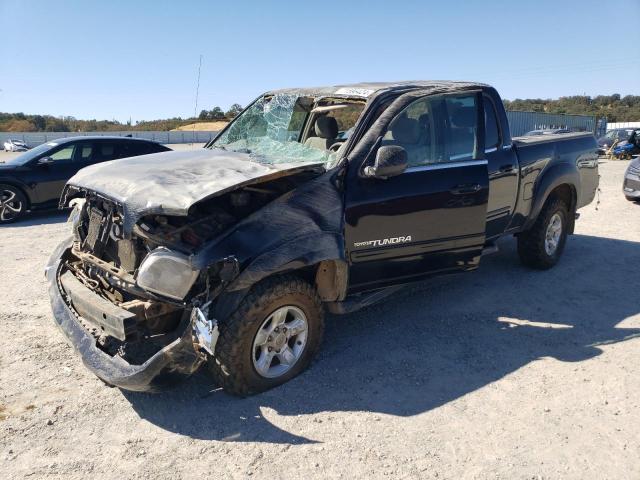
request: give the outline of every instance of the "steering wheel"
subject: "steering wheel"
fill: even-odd
[[[342,141],[339,141],[341,142],[336,142],[329,147],[329,151],[332,152],[337,152],[341,146],[346,142]]]

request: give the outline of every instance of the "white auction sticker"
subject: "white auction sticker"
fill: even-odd
[[[367,97],[375,91],[371,89],[359,88],[343,87],[339,89],[334,93],[341,95],[349,95],[356,96]]]

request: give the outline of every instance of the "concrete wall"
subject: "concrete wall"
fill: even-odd
[[[595,116],[553,114],[537,112],[507,111],[507,116],[509,123],[512,136],[520,136],[531,130],[562,128],[567,128],[576,131],[583,131],[590,132],[597,134],[603,133],[602,122],[597,120]]]
[[[207,142],[213,138],[217,132],[213,131],[122,131],[118,132],[0,132],[0,149],[3,142],[8,139],[14,139],[26,142],[29,147],[33,147],[52,140],[68,137],[85,136],[125,136],[130,135],[135,138],[140,138],[154,141],[165,144],[198,143],[202,144]]]
[[[610,130],[618,128],[640,128],[640,122],[613,122],[607,124],[607,130]]]

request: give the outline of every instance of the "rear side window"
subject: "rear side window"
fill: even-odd
[[[100,162],[105,161],[111,160],[115,158],[115,143],[108,141],[100,141],[96,142],[94,156],[94,161]]]
[[[400,145],[407,151],[409,167],[469,160],[473,159],[477,138],[477,114],[476,95],[471,93],[460,95],[424,97],[411,103],[391,122],[383,138],[382,145]]]
[[[485,119],[485,149],[497,148],[500,143],[500,137],[499,130],[495,108],[492,101],[487,96],[483,96],[484,111]]]
[[[128,142],[123,142],[118,145],[118,158],[124,158],[142,155],[149,153],[148,145],[144,143],[135,141]]]
[[[159,152],[168,151],[168,148],[167,148],[162,145],[154,143],[147,143],[146,145],[145,143],[146,153],[155,153]]]

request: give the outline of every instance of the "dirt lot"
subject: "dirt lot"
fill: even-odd
[[[640,479],[640,206],[626,201],[620,192],[626,161],[601,164],[601,204],[585,208],[560,264],[549,272],[536,272],[520,267],[512,239],[503,240],[500,252],[483,260],[484,265],[477,273],[441,278],[410,288],[390,301],[349,316],[328,318],[324,348],[311,369],[287,385],[250,399],[235,399],[218,390],[203,372],[165,394],[136,394],[107,387],[86,370],[53,324],[42,270],[48,256],[68,230],[63,214],[38,214],[14,225],[0,228],[0,420],[0,470],[3,478],[217,478],[392,478]]]

